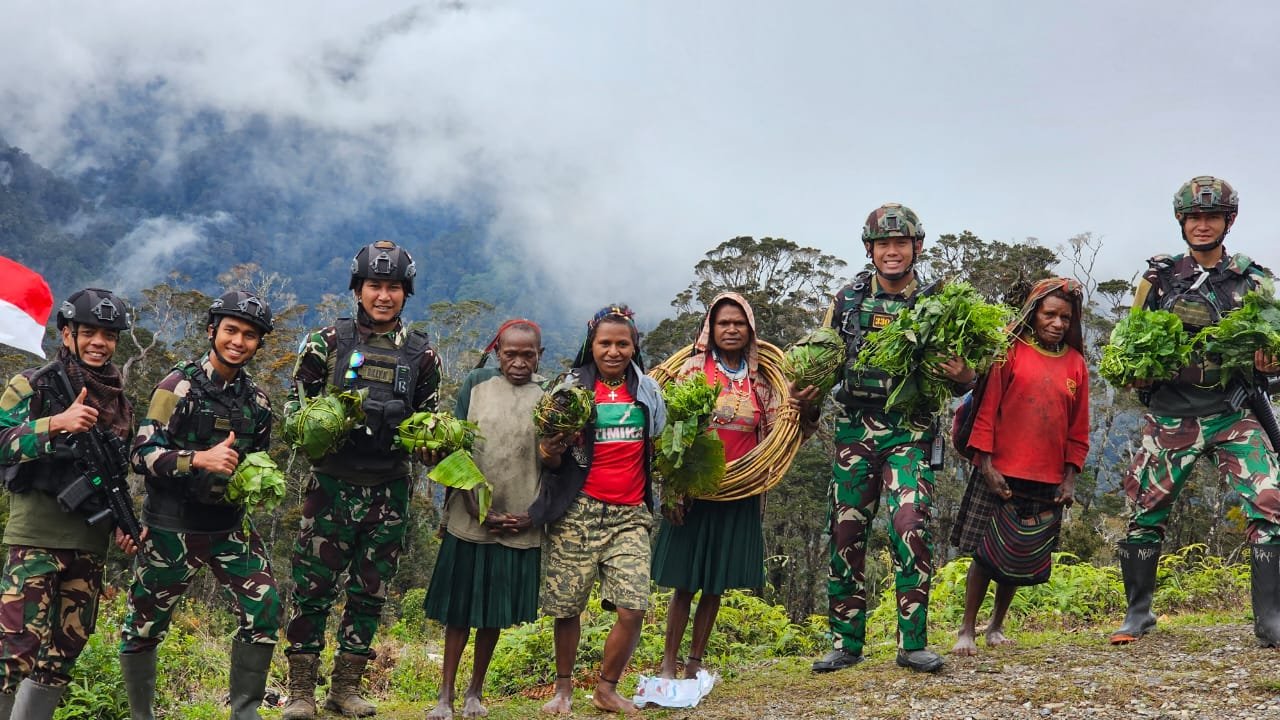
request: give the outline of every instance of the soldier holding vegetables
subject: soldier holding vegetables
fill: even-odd
[[[372,643],[391,580],[395,574],[407,529],[411,485],[409,453],[393,447],[398,424],[416,411],[436,411],[441,365],[424,332],[411,331],[400,318],[407,297],[413,294],[416,266],[408,251],[384,239],[360,248],[352,261],[349,287],[357,304],[357,317],[342,319],[303,338],[294,372],[294,391],[286,407],[286,416],[297,412],[305,399],[323,394],[330,385],[346,391],[364,391],[363,422],[349,431],[340,448],[312,461],[314,471],[303,502],[302,522],[291,560],[294,582],[294,614],[286,630],[289,677],[285,719],[315,718],[317,710],[314,694],[328,613],[344,587],[347,601],[337,633],[339,645],[325,707],[350,716],[369,716],[377,708],[362,696],[360,684],[373,653]],[[426,450],[418,458],[435,460]]]
[[[137,558],[122,635],[120,661],[133,719],[151,718],[156,684],[157,648],[168,631],[175,605],[201,568],[207,565],[236,601],[239,625],[231,650],[230,697],[232,720],[257,720],[279,627],[280,601],[263,540],[245,517],[245,508],[226,498],[227,484],[246,453],[268,450],[273,418],[267,396],[242,368],[252,360],[273,323],[269,306],[250,292],[232,291],[215,300],[208,311],[207,331],[211,348],[204,357],[180,364],[156,386],[132,447],[133,468],[145,477],[147,493],[142,520],[150,536]]]
[[[1137,382],[1149,410],[1144,419],[1140,448],[1123,480],[1132,513],[1126,540],[1117,545],[1128,607],[1123,625],[1109,637],[1112,644],[1130,643],[1155,628],[1156,616],[1150,611],[1167,517],[1199,456],[1212,454],[1220,471],[1241,495],[1249,521],[1247,537],[1252,546],[1252,586],[1256,636],[1264,647],[1280,645],[1280,487],[1277,483],[1280,463],[1253,410],[1241,404],[1243,386],[1222,382],[1221,356],[1199,351],[1171,378]],[[1174,313],[1191,334],[1218,323],[1226,313],[1242,306],[1246,293],[1254,289],[1273,294],[1272,273],[1242,254],[1228,254],[1222,243],[1238,215],[1238,195],[1226,180],[1202,175],[1183,184],[1173,199],[1174,214],[1189,252],[1153,257],[1136,290],[1132,310],[1164,310]],[[1280,372],[1276,358],[1260,349],[1253,353],[1253,369],[1268,376]],[[1251,377],[1243,384],[1251,386],[1260,381]]]
[[[865,555],[869,533],[882,493],[887,494],[891,518],[891,554],[894,560],[898,615],[898,665],[918,671],[935,672],[943,666],[942,658],[927,648],[927,608],[932,567],[929,524],[934,478],[929,462],[929,448],[934,436],[931,417],[910,417],[884,407],[894,381],[887,375],[874,370],[858,371],[851,369],[865,336],[886,327],[898,311],[913,304],[923,289],[914,267],[922,250],[925,233],[917,215],[905,206],[890,202],[869,214],[862,232],[863,245],[874,267],[837,293],[823,323],[838,330],[846,343],[846,363],[841,386],[835,397],[846,413],[837,423],[835,436],[836,452],[831,489],[830,572],[828,583],[830,628],[835,648],[812,665],[815,672],[828,672],[850,667],[861,661],[866,629]],[[935,371],[957,385],[971,384],[977,375],[962,358],[953,358],[937,365]],[[794,395],[805,414],[812,415],[818,390],[809,386]]]

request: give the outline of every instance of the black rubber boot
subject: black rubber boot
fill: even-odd
[[[66,690],[66,686],[53,686],[41,684],[27,678],[22,681],[14,698],[11,717],[23,720],[52,720],[55,710]]]
[[[271,660],[275,646],[264,644],[250,644],[233,640],[231,655],[230,682],[230,692],[231,720],[262,720],[257,711],[264,697]]]
[[[1261,647],[1280,647],[1280,544],[1252,544],[1251,549],[1251,572],[1252,607],[1255,618],[1255,634]]]
[[[1157,622],[1151,608],[1156,582],[1156,573],[1161,552],[1161,543],[1121,543],[1117,544],[1117,553],[1120,563],[1127,602],[1127,611],[1123,625],[1109,636],[1111,644],[1127,644],[1138,639],[1153,629]]]
[[[154,720],[153,709],[156,684],[156,674],[157,652],[153,649],[135,653],[121,653],[120,660],[122,674],[129,702],[132,720]]]

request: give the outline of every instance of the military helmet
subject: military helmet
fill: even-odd
[[[917,241],[924,241],[925,231],[916,213],[909,208],[897,203],[887,203],[869,213],[861,233],[863,242],[868,243],[878,240],[899,237],[911,238]]]
[[[1175,217],[1181,224],[1187,214],[1224,213],[1228,216],[1228,224],[1232,221],[1238,211],[1238,195],[1229,183],[1224,180],[1210,176],[1198,176],[1183,184],[1175,195],[1173,202]]]
[[[56,326],[59,330],[70,324],[89,325],[117,331],[127,330],[130,326],[127,304],[109,290],[95,288],[85,288],[70,295],[61,305],[57,314]]]
[[[263,335],[270,333],[273,329],[273,317],[269,304],[250,291],[234,290],[226,293],[213,301],[208,312],[208,325],[213,326],[219,316],[232,317],[248,322],[258,328]]]
[[[413,280],[416,274],[416,265],[411,255],[403,248],[388,240],[380,240],[360,248],[351,262],[351,278],[349,286],[350,290],[359,290],[363,279],[375,279],[397,281],[402,283],[406,296],[413,294],[414,288]]]

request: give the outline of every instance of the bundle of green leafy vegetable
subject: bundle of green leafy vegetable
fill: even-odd
[[[422,449],[450,453],[460,450],[471,450],[479,436],[479,429],[476,423],[459,419],[446,412],[434,412],[424,411],[414,413],[400,423],[398,427],[396,440],[400,447],[409,452],[415,452]]]
[[[1280,355],[1280,304],[1271,296],[1252,291],[1245,295],[1242,306],[1225,314],[1217,324],[1203,329],[1193,338],[1197,348],[1220,365],[1221,371],[1220,384],[1226,386],[1235,378],[1252,381],[1254,370],[1254,354],[1259,349],[1270,355]]]
[[[1149,310],[1139,308],[1121,319],[1112,331],[1108,345],[1104,347],[1098,367],[1099,375],[1116,387],[1125,387],[1134,383],[1168,379],[1190,362],[1193,344],[1180,319],[1172,313],[1164,310]]]
[[[250,509],[272,510],[282,502],[286,493],[286,484],[285,475],[265,450],[246,454],[228,481],[225,494],[227,500]],[[247,532],[248,526],[248,517],[246,513],[244,525]]]
[[[708,429],[720,395],[720,384],[710,385],[704,372],[696,372],[663,387],[663,396],[667,411],[667,422],[656,443],[655,466],[663,480],[665,497],[670,501],[682,496],[696,496],[714,493],[719,487],[725,472],[725,456],[723,444],[718,435]]]
[[[784,375],[801,389],[811,386],[817,387],[821,395],[827,393],[837,381],[839,371],[844,364],[846,347],[843,340],[834,328],[823,326],[807,334],[787,349],[785,356]]]
[[[538,434],[542,437],[549,437],[560,433],[572,434],[577,433],[590,421],[594,406],[594,398],[591,392],[577,383],[573,376],[567,376],[555,386],[544,394],[535,407],[533,415]]]
[[[886,402],[886,409],[895,410],[913,418],[921,418],[940,412],[952,396],[951,383],[937,371],[936,366],[953,358],[961,358],[978,374],[985,373],[1008,349],[1010,338],[1005,329],[1015,314],[1007,305],[987,303],[972,286],[965,282],[952,282],[937,293],[920,297],[913,306],[904,309],[884,328],[867,336],[859,351],[854,370],[878,369],[894,379],[893,388]]]
[[[463,491],[475,491],[478,508],[478,520],[483,523],[492,504],[493,487],[484,476],[467,450],[460,449],[451,453],[428,472],[428,478],[441,485]]]
[[[286,444],[303,451],[313,462],[338,449],[354,426],[365,418],[362,407],[365,390],[339,392],[331,387],[329,392],[306,399],[298,411],[286,418],[281,432]]]

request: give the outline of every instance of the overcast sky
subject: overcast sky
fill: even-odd
[[[1280,4],[1180,2],[620,2],[538,2],[7,3],[5,41],[0,46],[0,135],[50,167],[71,170],[97,161],[73,155],[67,116],[86,101],[112,101],[124,86],[157,85],[175,119],[200,110],[217,109],[233,123],[254,115],[305,123],[349,137],[359,152],[382,161],[387,179],[375,192],[407,202],[466,203],[481,190],[498,213],[493,232],[504,241],[531,246],[545,263],[567,256],[595,260],[592,270],[573,279],[584,307],[627,298],[649,317],[670,312],[666,302],[690,281],[690,269],[706,250],[735,235],[782,236],[861,264],[860,226],[868,211],[885,201],[903,202],[917,211],[931,236],[968,229],[985,238],[1016,242],[1032,236],[1051,247],[1085,230],[1104,238],[1100,279],[1134,274],[1148,255],[1180,249],[1170,198],[1183,181],[1201,173],[1225,177],[1239,190],[1243,209],[1227,244],[1276,269],[1280,262],[1275,236],[1280,224]]]

